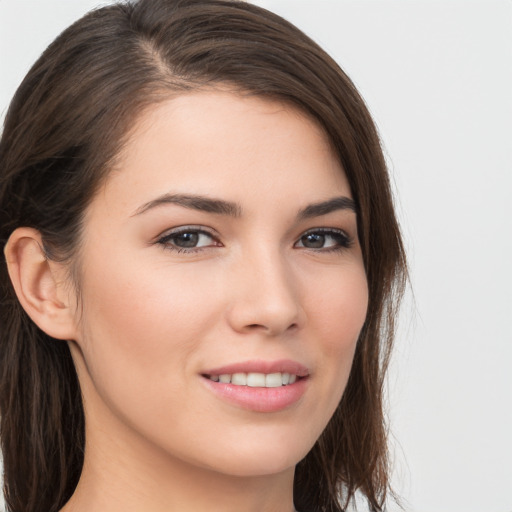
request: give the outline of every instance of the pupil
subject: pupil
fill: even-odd
[[[307,235],[303,237],[302,241],[303,245],[312,248],[321,248],[324,246],[325,242],[325,235],[312,233]]]
[[[194,247],[197,245],[199,236],[197,233],[184,233],[177,235],[177,236],[175,240],[176,245],[180,246],[181,247]]]

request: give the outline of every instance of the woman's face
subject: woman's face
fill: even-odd
[[[367,286],[350,189],[343,171],[318,126],[295,109],[276,102],[219,91],[191,93],[154,106],[139,119],[115,169],[86,212],[80,257],[80,306],[76,314],[76,341],[71,347],[83,389],[89,440],[108,436],[124,454],[132,453],[231,475],[248,476],[288,471],[308,452],[325,427],[340,400],[348,379],[356,343],[367,311]]]

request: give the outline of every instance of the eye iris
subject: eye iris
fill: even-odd
[[[174,242],[177,246],[185,248],[194,247],[197,245],[199,238],[199,233],[187,232],[185,233],[181,233],[175,236]]]
[[[302,242],[305,247],[314,248],[322,248],[325,244],[325,235],[318,233],[311,233],[302,237]]]

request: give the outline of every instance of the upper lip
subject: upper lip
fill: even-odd
[[[217,375],[241,373],[262,373],[266,374],[277,373],[285,373],[294,374],[301,378],[309,375],[309,371],[307,367],[293,360],[277,360],[273,361],[257,360],[251,360],[249,361],[239,362],[230,364],[220,367],[212,368],[202,373],[206,375]]]

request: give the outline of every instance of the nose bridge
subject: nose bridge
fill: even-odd
[[[284,332],[290,328],[299,326],[302,319],[302,311],[291,266],[282,252],[278,247],[270,247],[262,243],[258,248],[253,250],[248,254],[242,254],[237,264],[236,276],[233,285],[234,294],[230,317],[230,321],[236,330],[251,330],[259,329],[270,335],[274,335]]]

